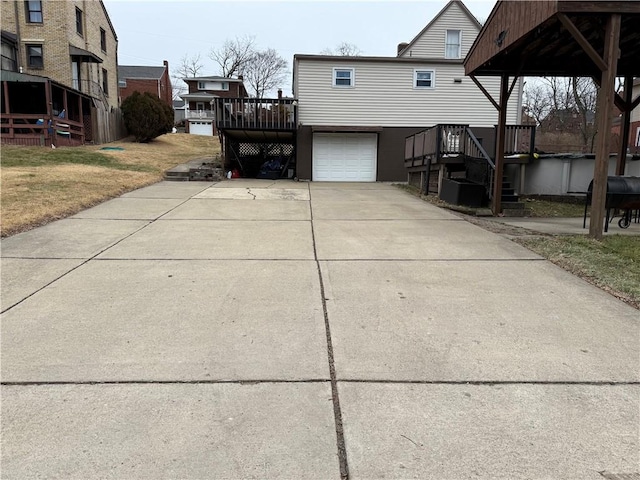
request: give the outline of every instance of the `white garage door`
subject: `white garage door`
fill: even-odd
[[[205,122],[189,121],[189,133],[196,135],[204,135],[211,136],[213,135],[212,124],[211,122]]]
[[[313,138],[312,156],[313,170],[312,181],[338,181],[371,182],[376,181],[377,150],[377,134],[336,134],[314,133]]]

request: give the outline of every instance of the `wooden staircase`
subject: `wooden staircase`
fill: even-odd
[[[506,176],[503,176],[502,183],[502,193],[501,197],[502,215],[508,217],[522,217],[530,215],[530,210],[526,208],[525,203],[520,200],[519,195],[515,194],[515,190]]]

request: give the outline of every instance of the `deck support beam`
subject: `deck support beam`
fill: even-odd
[[[620,176],[624,175],[626,164],[626,158],[628,145],[629,141],[632,98],[633,80],[633,76],[626,76],[624,85],[625,103],[625,108],[622,114],[620,143],[616,168],[616,175]]]
[[[496,137],[496,145],[495,149],[496,153],[495,161],[494,182],[494,187],[492,209],[494,215],[499,215],[502,211],[502,205],[501,201],[502,191],[502,180],[504,168],[505,137],[506,129],[506,115],[509,96],[509,76],[506,74],[501,74],[500,95],[498,110],[498,123]]]
[[[589,228],[589,236],[598,240],[602,239],[606,196],[610,142],[611,118],[611,110],[614,98],[615,83],[619,50],[621,23],[621,15],[617,13],[609,16],[606,24],[604,54],[602,59],[606,67],[601,73],[601,87],[598,93],[597,106],[597,130],[600,134],[597,142],[592,193],[591,216]]]

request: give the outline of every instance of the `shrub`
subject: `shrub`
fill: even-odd
[[[163,134],[170,132],[173,126],[174,113],[172,108],[156,97],[147,92],[143,94],[137,91],[124,100],[121,107],[123,112],[125,125],[129,133],[134,136],[136,142],[146,143]]]

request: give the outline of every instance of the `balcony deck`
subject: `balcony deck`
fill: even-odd
[[[234,131],[244,131],[248,136],[251,131],[260,131],[265,133],[274,132],[270,136],[292,136],[297,127],[297,102],[293,99],[268,99],[246,98],[220,98],[216,100],[215,109],[216,127],[226,133],[234,136]]]

